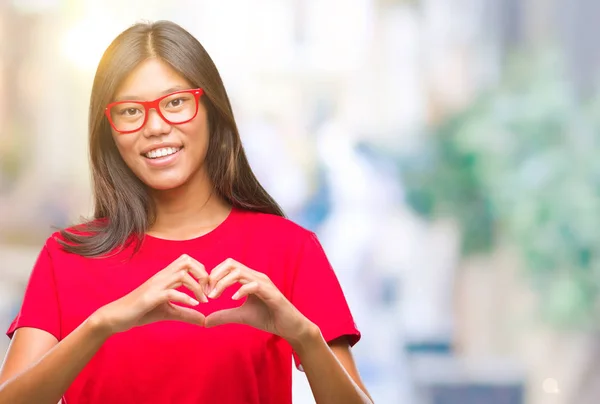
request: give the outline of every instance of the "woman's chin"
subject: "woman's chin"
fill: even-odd
[[[154,191],[159,191],[161,192],[173,190],[181,187],[185,182],[181,180],[169,179],[170,180],[164,179],[166,180],[161,180],[145,181],[145,183],[148,187]]]
[[[198,171],[179,169],[171,169],[156,173],[157,172],[140,172],[139,177],[148,188],[155,191],[169,191],[177,189],[187,185],[195,184],[204,182],[205,180],[200,170]]]

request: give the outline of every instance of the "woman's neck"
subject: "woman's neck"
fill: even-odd
[[[148,231],[150,235],[171,239],[187,239],[197,237],[209,232],[219,225],[228,215],[232,206],[220,196],[213,186],[207,175],[197,178],[175,189],[164,191],[153,191],[156,211],[156,220]]]

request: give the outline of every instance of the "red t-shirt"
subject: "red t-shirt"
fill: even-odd
[[[64,252],[55,239],[57,233],[46,242],[32,271],[20,313],[7,331],[10,338],[18,327],[33,327],[49,332],[61,341],[98,308],[127,294],[184,253],[204,264],[208,272],[224,260],[230,257],[255,270],[264,272],[287,298],[308,318],[319,326],[326,341],[346,335],[353,346],[360,337],[339,283],[315,234],[284,218],[234,208],[225,221],[210,233],[190,240],[172,241],[146,236],[140,250],[132,256],[132,247],[110,258],[92,259]],[[136,328],[110,337],[74,381],[66,393],[66,404],[197,403],[241,404],[246,403],[291,403],[292,350],[289,344],[279,337],[244,325],[230,324],[209,329],[179,322],[165,321]],[[238,306],[244,302],[230,299],[240,285],[235,285],[225,291],[221,297],[195,307],[206,315],[218,310]],[[184,292],[192,296],[190,290],[179,288]]]

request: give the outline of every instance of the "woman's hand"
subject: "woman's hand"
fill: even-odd
[[[202,302],[208,301],[204,292],[208,282],[208,275],[203,265],[191,257],[184,254],[133,291],[125,296],[100,308],[92,315],[110,335],[128,330],[134,327],[165,320],[176,320],[202,326],[205,320],[204,315],[193,309],[179,306],[174,303],[191,306],[195,306]],[[186,294],[175,289],[183,286],[192,291],[198,300],[192,298]]]
[[[213,269],[209,277],[209,298],[214,299],[218,298],[225,289],[237,283],[243,285],[231,298],[237,300],[247,296],[247,300],[239,307],[215,312],[206,317],[205,326],[210,327],[228,323],[244,324],[279,336],[294,345],[317,327],[293,306],[265,274],[251,269],[231,258],[226,260]]]

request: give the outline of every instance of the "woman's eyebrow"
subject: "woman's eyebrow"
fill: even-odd
[[[138,101],[143,100],[142,97],[131,95],[122,95],[124,96],[119,96],[115,98],[115,102],[126,101]],[[168,94],[174,92],[187,89],[188,86],[181,85],[177,85],[175,86],[165,90],[160,93],[160,96]]]

